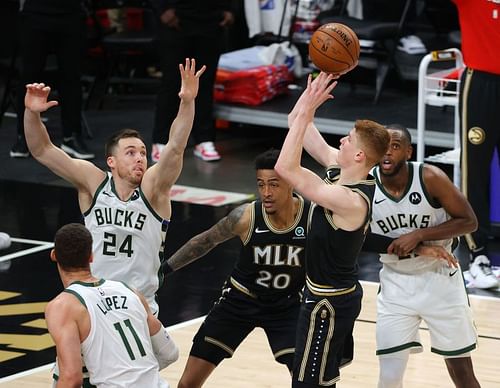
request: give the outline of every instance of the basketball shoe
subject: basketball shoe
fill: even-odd
[[[152,163],[157,163],[160,159],[161,154],[163,150],[165,147],[165,145],[160,143],[155,143],[152,145],[151,158]]]
[[[61,149],[74,158],[86,160],[92,159],[96,156],[89,151],[86,145],[81,136],[73,136],[68,138],[64,138],[61,144]]]
[[[203,142],[196,145],[194,149],[194,155],[203,160],[204,161],[217,161],[221,159],[220,155],[215,148],[214,142],[208,141],[207,142]]]
[[[494,288],[498,286],[498,281],[496,277],[493,273],[491,267],[490,261],[486,255],[478,255],[470,265],[469,270],[470,275],[474,278],[474,287],[484,289]]]
[[[30,153],[27,146],[25,138],[22,136],[18,136],[16,142],[13,146],[10,151],[10,157],[13,158],[28,158],[30,155]]]
[[[7,233],[1,232],[0,233],[0,250],[6,249],[10,247],[11,243],[11,239],[9,235]],[[11,266],[11,260],[6,260],[8,261],[0,261],[0,272],[5,272],[9,270]]]
[[[0,250],[9,248],[11,244],[11,240],[10,236],[6,233],[2,232],[0,232]]]
[[[398,50],[403,51],[411,55],[423,54],[427,53],[427,49],[422,41],[418,36],[414,35],[407,35],[409,36],[402,37],[399,42],[398,47],[397,45]]]

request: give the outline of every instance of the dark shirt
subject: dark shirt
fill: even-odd
[[[284,295],[296,294],[303,288],[305,280],[305,252],[310,202],[297,195],[300,205],[293,224],[285,230],[277,230],[273,228],[263,208],[261,201],[255,201],[251,206],[253,215],[250,233],[241,250],[240,256],[232,273],[231,277],[240,285],[244,287],[242,291],[258,297],[273,297],[277,299]]]
[[[351,287],[357,282],[358,274],[358,256],[361,250],[368,229],[371,216],[371,205],[375,189],[375,180],[370,174],[366,180],[343,186],[361,194],[366,201],[369,209],[365,218],[365,222],[359,229],[352,231],[346,231],[336,226],[332,218],[333,212],[316,204],[313,212],[310,230],[308,234],[306,254],[306,272],[308,280],[320,288],[338,289]],[[327,173],[326,183],[336,184],[339,177],[340,170],[336,168],[330,168]]]

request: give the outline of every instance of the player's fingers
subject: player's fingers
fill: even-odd
[[[387,253],[390,254],[395,254],[394,250],[395,246],[394,248],[394,243],[391,243],[387,249]]]
[[[449,255],[449,262],[452,267],[457,268],[458,268],[458,261],[454,255],[450,254]]]
[[[205,71],[206,69],[206,65],[203,65],[201,69],[197,71],[195,75],[196,77],[200,77]]]
[[[336,87],[337,83],[337,81],[335,81],[331,83],[326,90],[327,90],[328,94],[329,93]]]

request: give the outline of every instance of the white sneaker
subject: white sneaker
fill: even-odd
[[[160,159],[161,154],[163,150],[165,147],[165,145],[160,143],[156,143],[152,145],[151,158],[152,163],[157,163]]]
[[[490,261],[486,255],[478,255],[474,260],[469,267],[469,271],[474,280],[474,286],[477,288],[486,289],[493,288],[498,286],[498,281],[493,273],[492,273]]]
[[[2,232],[0,232],[0,250],[9,248],[11,244],[11,240],[10,236],[6,233]],[[0,261],[0,272],[5,272],[10,269],[11,265],[11,260],[6,260],[8,261]]]
[[[198,157],[204,161],[217,161],[221,159],[220,155],[215,148],[214,142],[208,141],[207,142],[203,142],[195,146],[194,151],[194,155]]]
[[[421,39],[415,35],[409,35],[401,38],[397,48],[400,50],[412,55],[421,54],[426,54],[427,50]]]
[[[10,236],[6,233],[2,232],[0,232],[0,250],[3,249],[9,248],[11,244],[11,240]]]

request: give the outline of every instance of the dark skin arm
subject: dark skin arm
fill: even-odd
[[[418,229],[402,236],[395,240],[388,248],[388,253],[392,253],[400,256],[405,256],[415,249],[419,243],[426,241],[441,240],[460,236],[477,230],[477,219],[473,210],[466,198],[463,195],[454,185],[442,170],[432,165],[424,165],[423,178],[425,186],[429,195],[443,207],[450,216],[450,220],[438,225],[431,227]]]
[[[209,252],[219,244],[236,236],[239,236],[241,240],[244,240],[248,232],[250,221],[250,204],[244,204],[231,211],[227,216],[222,219],[209,229],[197,235],[192,238],[178,250],[164,263],[164,267],[169,271],[175,271],[195,261]]]
[[[456,258],[442,247],[440,246],[429,246],[419,243],[414,250],[414,253],[418,255],[434,257],[447,261],[449,266],[457,267],[457,262]],[[367,252],[382,253],[386,253],[389,247],[389,246],[396,240],[385,236],[373,233],[370,231],[367,235],[362,249]],[[400,257],[400,259],[404,259],[404,257]]]

